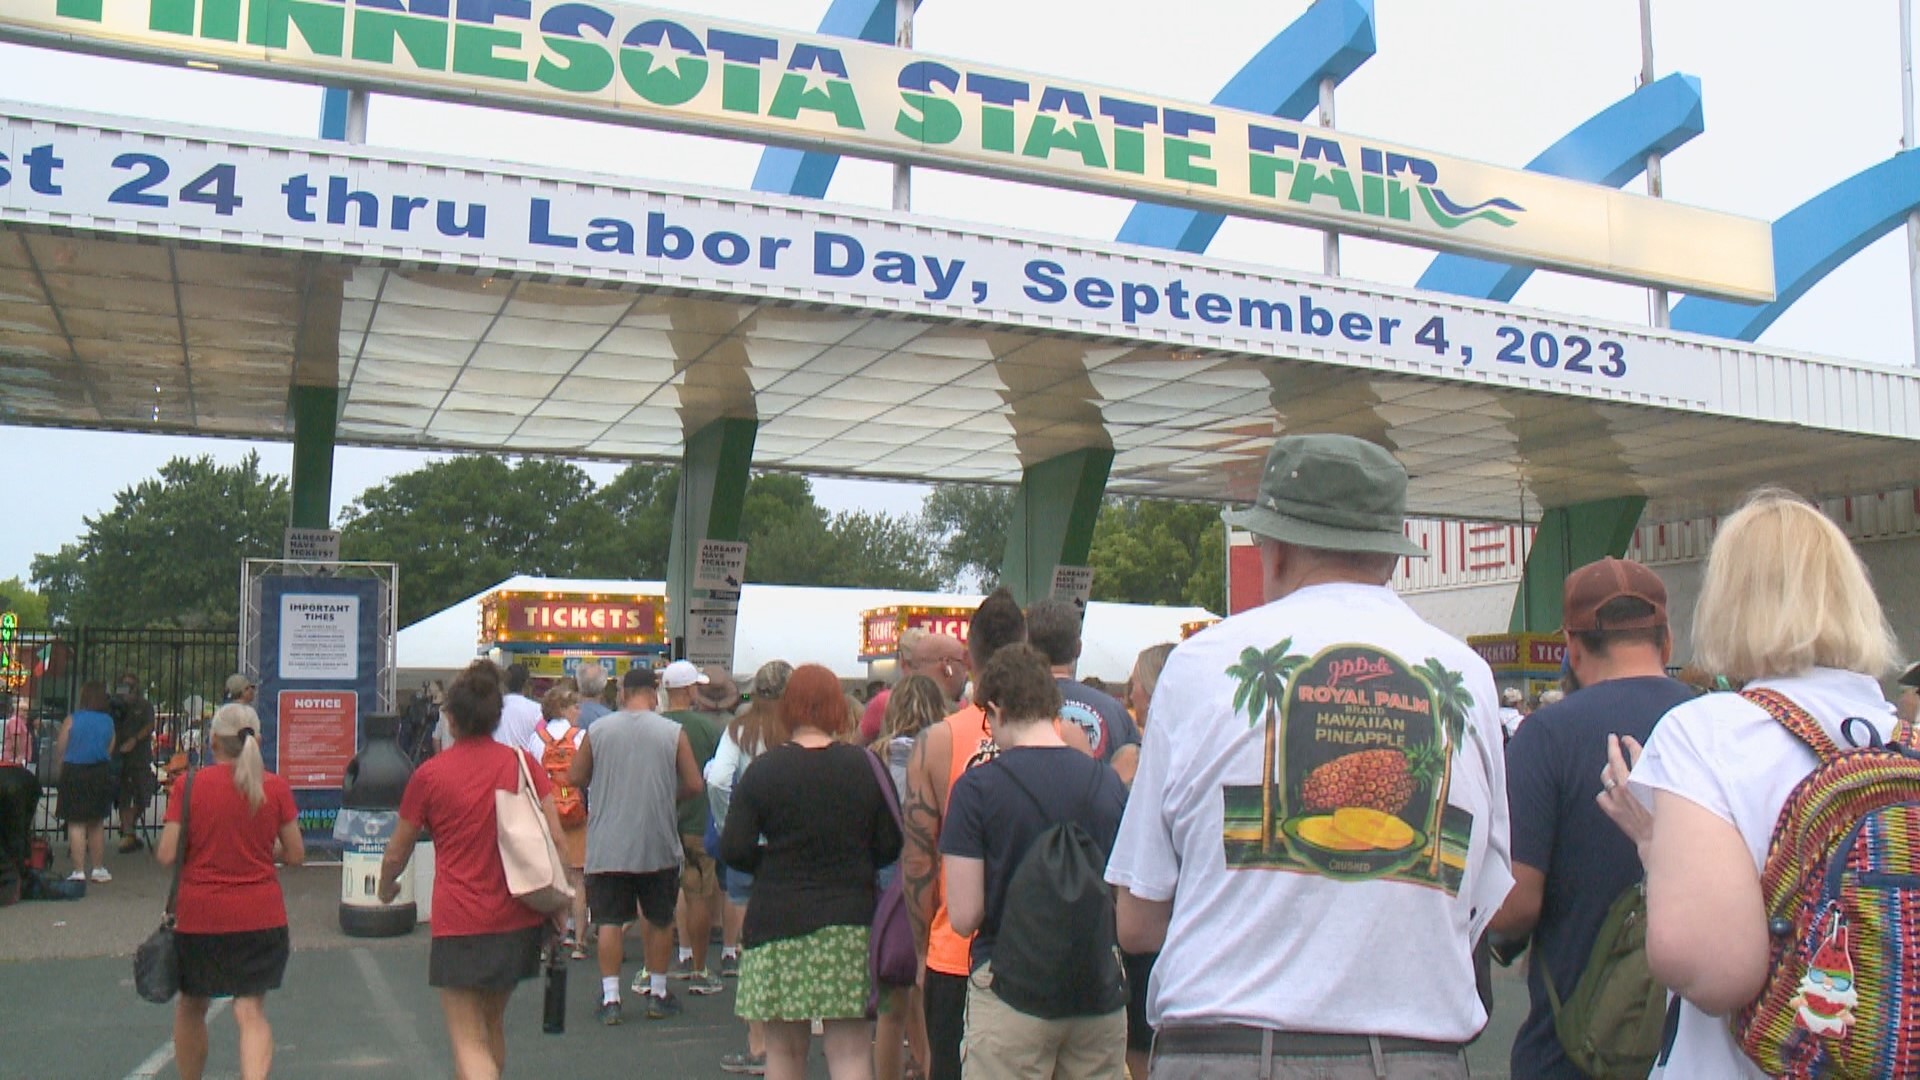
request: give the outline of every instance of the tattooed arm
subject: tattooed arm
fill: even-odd
[[[903,807],[904,845],[901,857],[901,876],[906,903],[922,965],[926,959],[931,921],[938,906],[941,869],[938,847],[946,790],[945,773],[951,761],[952,727],[943,721],[926,729],[916,741],[907,768],[907,782]]]

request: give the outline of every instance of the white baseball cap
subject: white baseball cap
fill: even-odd
[[[670,663],[661,673],[661,685],[668,690],[681,689],[696,685],[706,684],[710,681],[708,676],[700,671],[694,664],[686,660],[677,660]]]

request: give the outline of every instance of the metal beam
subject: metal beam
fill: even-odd
[[[1644,496],[1625,496],[1551,509],[1544,514],[1527,555],[1524,574],[1510,621],[1511,632],[1544,632],[1559,629],[1562,621],[1564,581],[1573,570],[1604,557],[1624,557],[1646,504]]]
[[[1531,171],[1620,188],[1644,171],[1650,156],[1668,154],[1705,130],[1700,80],[1677,72],[1644,86],[1590,118],[1533,159],[1526,168]],[[1420,289],[1501,302],[1510,301],[1534,271],[1531,267],[1444,253],[1433,260],[1416,285]]]
[[[1301,121],[1320,106],[1322,83],[1342,81],[1375,53],[1373,0],[1317,0],[1240,69],[1213,99],[1213,104]],[[1224,215],[1137,201],[1118,234],[1118,241],[1192,253],[1204,252],[1224,221]]]
[[[1087,564],[1095,525],[1115,453],[1109,448],[1082,448],[1024,468],[1016,497],[1001,578],[1022,606],[1049,594],[1055,566]]]
[[[744,506],[758,421],[750,418],[725,418],[708,423],[685,439],[671,535],[666,585],[668,594],[668,631],[676,658],[684,654],[688,623],[687,600],[691,593],[694,572],[701,540],[739,540]]]
[[[840,160],[839,154],[768,146],[763,151],[752,185],[754,191],[824,199]],[[896,39],[896,0],[834,0],[820,24],[819,33],[883,44],[894,44]],[[920,0],[913,0],[916,12]]]
[[[1906,150],[1827,189],[1779,219],[1772,228],[1777,298],[1768,304],[1752,305],[1691,296],[1673,306],[1671,322],[1672,329],[1753,342],[1808,290],[1858,252],[1905,223],[1910,214],[1920,209],[1920,150]]]
[[[312,386],[294,385],[289,391],[289,408],[293,421],[293,441],[290,524],[297,528],[327,529],[331,527],[331,484],[341,392],[337,386]]]

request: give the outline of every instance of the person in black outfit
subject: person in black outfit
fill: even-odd
[[[120,811],[121,837],[118,849],[122,854],[136,851],[146,845],[137,832],[139,823],[153,797],[157,784],[152,762],[152,745],[155,726],[155,711],[142,693],[139,679],[132,672],[121,675],[110,711],[115,724],[114,757],[117,763],[115,800]]]
[[[1053,825],[1076,822],[1100,849],[1102,866],[1113,845],[1125,807],[1127,792],[1114,770],[1063,740],[1062,698],[1047,655],[1022,643],[999,650],[981,674],[974,690],[1000,751],[993,761],[964,773],[955,784],[941,838],[946,899],[954,932],[972,934],[966,1028],[962,1054],[966,1075],[993,1078],[1049,1076],[1059,1080],[1108,1080],[1125,1075],[1126,1028],[1125,995],[1114,969],[1114,992],[1106,1005],[1037,1017],[1001,996],[993,975],[994,948],[1009,907],[1010,885],[1034,843]],[[1111,955],[1116,946],[1112,919],[1058,928],[1060,933],[1092,950]]]
[[[903,840],[889,805],[891,781],[884,767],[865,749],[838,741],[854,724],[835,676],[821,665],[804,665],[790,677],[779,706],[790,741],[756,757],[735,786],[719,844],[723,863],[754,875],[753,893],[742,930],[742,954],[736,1010],[743,1019],[765,1021],[768,1078],[798,1080],[805,1076],[810,1021],[822,1020],[829,1074],[836,1079],[870,1076],[873,1024],[865,1018],[870,989],[867,954],[877,869],[898,859]]]

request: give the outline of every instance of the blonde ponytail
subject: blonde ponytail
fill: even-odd
[[[247,802],[251,810],[258,811],[264,800],[263,778],[265,771],[263,758],[256,737],[249,733],[240,737],[240,745],[234,757],[234,780],[236,789]]]
[[[242,703],[235,702],[223,705],[214,715],[211,734],[222,756],[232,759],[235,787],[254,812],[264,803],[264,761],[257,742],[258,718],[254,709]]]

